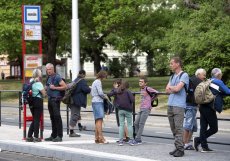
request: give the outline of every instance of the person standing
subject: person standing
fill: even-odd
[[[193,140],[193,145],[196,151],[199,151],[199,147],[197,147],[201,144],[202,149],[201,152],[212,152],[213,150],[209,148],[207,142],[207,138],[218,132],[218,121],[217,117],[216,112],[213,108],[214,105],[215,107],[215,102],[210,102],[212,103],[204,104],[200,104],[200,109],[199,107],[200,115],[200,136],[198,137],[194,137]],[[223,103],[223,97],[226,95],[230,95],[230,91],[229,87],[226,86],[221,79],[222,79],[222,74],[223,76],[221,69],[217,68],[213,68],[215,69],[212,69],[211,74],[212,78],[211,79],[212,83],[218,86],[217,89],[213,90],[215,89],[210,88],[213,94],[216,95],[216,102],[217,100],[219,104],[220,102],[222,107]],[[209,126],[209,130],[208,128]]]
[[[134,124],[135,128],[135,132],[136,136],[134,141],[133,143],[137,145],[142,144],[141,136],[143,132],[146,121],[150,113],[152,108],[151,103],[152,99],[150,95],[148,94],[149,92],[152,93],[152,92],[157,93],[158,91],[152,88],[147,86],[147,83],[148,81],[146,77],[142,76],[139,80],[139,84],[141,91],[140,90],[141,101],[140,106],[140,110],[137,115]]]
[[[182,137],[183,131],[183,125],[184,113],[186,106],[186,89],[184,88],[188,88],[189,81],[189,77],[188,74],[182,71],[182,62],[180,58],[178,57],[172,57],[170,61],[170,67],[172,71],[174,74],[171,76],[169,81],[166,87],[166,93],[170,94],[168,100],[168,106],[167,113],[170,126],[172,133],[174,137],[174,144],[176,148],[171,152],[169,154],[174,156],[175,157],[180,157],[184,156],[184,146]]]
[[[183,135],[184,149],[187,150],[194,150],[194,149],[191,143],[190,145],[189,143],[192,137],[193,133],[197,131],[197,122],[196,115],[198,106],[195,102],[194,93],[195,89],[199,83],[200,83],[205,80],[206,76],[206,72],[204,69],[200,68],[196,70],[195,75],[193,75],[190,79],[189,91],[187,93],[186,103],[185,116],[183,124],[184,131]]]
[[[107,72],[103,70],[102,70],[97,74],[96,79],[92,84],[91,92],[92,98],[92,106],[95,122],[95,143],[99,144],[103,144],[108,143],[103,136],[102,130],[102,126],[104,115],[104,99],[106,99],[106,95],[104,93],[102,87],[102,82],[107,76]]]
[[[46,94],[45,91],[43,84],[41,83],[42,77],[42,73],[40,69],[34,69],[32,75],[33,73],[32,78],[30,81],[31,83],[32,81],[34,82],[32,85],[32,91],[33,105],[31,109],[30,107],[31,114],[32,112],[33,119],[30,125],[28,132],[28,136],[26,139],[27,142],[41,142],[41,140],[42,139],[38,138],[39,132],[39,126],[40,118],[43,112],[43,96],[44,98]],[[32,136],[34,133],[34,137]]]
[[[115,114],[118,128],[119,126],[120,128],[120,123],[118,113],[119,110],[116,106],[118,104],[117,101],[118,100],[116,95],[115,93],[118,88],[121,84],[122,83],[122,79],[119,78],[117,79],[113,82],[113,88],[107,95],[109,98],[113,96],[114,96],[113,103],[115,105]],[[130,138],[128,136],[128,130],[126,126],[125,125],[124,133],[124,137],[123,141],[126,142],[128,142]],[[118,142],[121,140],[116,141]]]
[[[60,102],[62,97],[61,95],[61,91],[64,91],[67,87],[65,83],[59,75],[54,72],[54,65],[50,63],[49,62],[46,66],[46,70],[48,77],[46,83],[46,87],[48,98],[48,108],[50,116],[51,124],[52,128],[52,132],[50,136],[51,137],[45,138],[45,141],[61,142],[62,141],[63,133],[63,128],[61,115],[60,108]]]
[[[70,132],[69,137],[80,137],[80,135],[75,133],[74,130],[74,128],[79,120],[80,120],[80,115],[81,107],[82,107],[86,108],[87,102],[87,94],[90,93],[91,90],[87,84],[86,80],[84,79],[86,75],[86,74],[85,70],[80,70],[78,75],[76,79],[72,82],[74,83],[78,82],[76,87],[73,91],[72,96],[73,100],[73,104],[70,104],[71,113],[70,122]]]
[[[128,90],[129,86],[129,83],[125,81],[122,81],[119,87],[114,86],[116,87],[114,89],[110,94],[110,96],[115,96],[115,98],[114,105],[118,108],[118,112],[119,130],[119,138],[118,145],[122,146],[124,143],[125,142],[123,138],[125,137],[125,130],[128,129],[128,136],[129,140],[127,141],[129,145],[134,145],[133,142],[133,135],[132,118],[133,104],[135,99],[134,98],[133,94]],[[125,125],[125,118],[127,121],[127,128]]]

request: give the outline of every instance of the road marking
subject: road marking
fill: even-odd
[[[7,144],[25,146],[25,145],[31,149],[37,148],[42,149],[48,151],[50,150],[51,151],[55,150],[56,152],[51,154],[55,155],[51,157],[58,158],[56,157],[61,155],[54,156],[58,153],[57,152],[64,152],[70,154],[80,154],[82,155],[95,157],[109,159],[120,160],[125,161],[123,160],[132,161],[159,161],[161,160],[156,160],[139,157],[126,155],[110,153],[106,152],[102,152],[93,150],[88,150],[77,148],[66,147],[60,146],[56,143],[56,145],[47,144],[46,142],[42,142],[38,144],[33,143],[23,142],[8,140],[0,140],[0,142],[6,142]]]

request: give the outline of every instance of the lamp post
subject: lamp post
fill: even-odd
[[[80,69],[80,47],[79,38],[79,27],[78,10],[78,0],[72,0],[72,13],[71,28],[71,32],[72,48],[72,81],[76,77]]]

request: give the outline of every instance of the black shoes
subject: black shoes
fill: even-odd
[[[53,141],[54,138],[51,136],[50,137],[43,139],[46,141]]]
[[[174,150],[168,153],[171,155],[172,155],[178,150],[176,149]]]
[[[26,142],[41,142],[41,139],[39,138],[33,137],[35,138],[31,137],[27,137],[29,138],[26,138]]]
[[[51,141],[55,142],[62,142],[62,138],[58,136]]]
[[[170,152],[169,153],[169,154],[174,156],[175,157],[180,157],[184,156],[184,151],[181,151],[177,149],[174,150]]]
[[[213,150],[208,148],[209,147],[205,148],[202,148],[202,151],[200,152],[204,153],[208,153],[213,152]]]
[[[184,151],[176,150],[176,152],[172,155],[175,157],[180,157],[184,156]]]
[[[37,142],[41,142],[41,139],[39,138],[34,137],[34,140],[32,141]]]
[[[69,133],[69,137],[80,137],[81,135],[74,133],[70,134]]]
[[[26,142],[33,142],[34,140],[34,138],[32,137],[28,137],[27,139],[26,137]]]
[[[199,138],[197,137],[193,137],[193,146],[196,151],[199,151],[199,147],[198,147],[200,143],[199,140]]]
[[[78,128],[79,126],[79,131],[81,131],[86,130],[86,126],[79,125]]]

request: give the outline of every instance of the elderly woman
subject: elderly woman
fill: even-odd
[[[33,71],[33,75],[31,80],[30,81],[32,84],[32,89],[33,105],[31,109],[30,107],[31,114],[32,112],[33,120],[29,128],[28,134],[28,138],[25,140],[28,142],[40,142],[41,140],[42,139],[38,138],[39,130],[39,125],[40,117],[43,111],[43,98],[46,94],[45,95],[45,90],[43,84],[41,83],[42,77],[42,73],[40,69],[34,69]],[[34,133],[34,139],[32,136]]]
[[[104,138],[102,132],[102,126],[104,115],[104,102],[103,104],[104,99],[106,99],[105,95],[102,88],[102,80],[104,80],[107,76],[107,72],[102,70],[97,75],[96,79],[92,84],[91,92],[92,98],[92,105],[95,122],[95,143],[100,144],[108,143]]]
[[[211,72],[211,77],[212,83],[216,85],[216,90],[212,89],[212,85],[211,88],[210,88],[214,95],[216,95],[216,97],[215,101],[208,104],[204,104],[200,105],[199,112],[200,110],[200,136],[198,137],[194,137],[193,140],[193,145],[196,151],[200,150],[198,148],[199,144],[201,144],[202,150],[201,152],[210,152],[214,151],[212,150],[208,147],[207,141],[207,138],[211,136],[216,133],[217,133],[218,129],[218,122],[217,117],[215,109],[214,111],[217,101],[218,103],[222,103],[221,105],[222,107],[223,101],[223,96],[226,95],[230,95],[230,89],[225,85],[221,79],[222,79],[222,73],[221,69],[217,68],[214,68]],[[214,108],[213,110],[213,106],[214,104]],[[209,129],[206,128],[210,127],[209,128]]]

